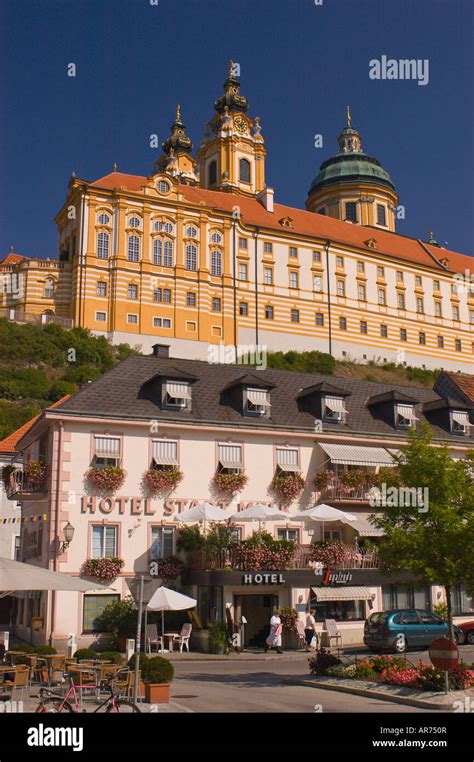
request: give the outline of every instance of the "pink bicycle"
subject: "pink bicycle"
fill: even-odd
[[[60,713],[64,711],[71,713],[79,713],[86,710],[81,709],[77,691],[83,689],[90,689],[94,687],[92,684],[80,685],[75,685],[73,677],[74,673],[64,673],[64,677],[69,680],[69,688],[65,696],[59,694],[45,688],[41,688],[39,692],[40,702],[35,713]],[[108,713],[118,712],[119,713],[141,713],[140,709],[134,702],[119,697],[119,693],[114,691],[110,683],[102,681],[100,687],[108,690],[109,694],[105,700],[95,709],[91,713],[103,712]],[[73,703],[68,700],[72,697]]]

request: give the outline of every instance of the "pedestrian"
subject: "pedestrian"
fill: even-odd
[[[265,649],[265,653],[267,653],[269,648],[276,648],[277,653],[281,654],[283,652],[281,648],[282,640],[281,635],[283,627],[279,614],[279,610],[275,607],[270,622],[270,632],[266,640]]]
[[[311,651],[313,639],[315,639],[315,643],[314,647],[316,647],[318,642],[318,637],[315,618],[316,610],[312,608],[308,613],[306,619],[305,631],[306,647],[306,651]]]

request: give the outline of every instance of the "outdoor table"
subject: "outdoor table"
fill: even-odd
[[[170,651],[174,651],[174,638],[179,637],[179,633],[175,632],[170,632],[172,633],[164,633],[164,638],[168,638],[169,641],[168,646],[168,650]]]
[[[6,657],[12,659],[12,665],[15,666],[16,657],[23,657],[28,655],[26,652],[22,651],[7,651],[6,653]]]

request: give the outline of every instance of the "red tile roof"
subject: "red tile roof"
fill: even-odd
[[[33,426],[37,420],[41,417],[42,413],[40,413],[25,423],[17,430],[13,432],[4,439],[0,441],[0,453],[9,453],[14,454],[18,451],[16,446],[20,440]],[[51,409],[55,408],[70,398],[71,395],[66,395],[57,401],[48,408],[46,409]]]
[[[455,384],[465,396],[467,396],[470,401],[474,403],[474,375],[471,374],[448,372],[445,371],[445,375],[449,377],[453,384]]]
[[[291,230],[297,234],[327,239],[331,241],[372,251],[432,268],[444,269],[438,260],[444,258],[448,260],[447,269],[453,271],[462,273],[466,269],[472,269],[474,258],[443,248],[421,243],[416,239],[380,229],[345,222],[304,210],[290,207],[275,203],[273,212],[268,212],[259,201],[254,198],[193,187],[181,184],[178,189],[187,201],[219,211],[232,212],[235,207],[239,207],[242,220],[244,224],[281,231]],[[148,177],[113,172],[94,182],[90,186],[113,190],[120,187],[133,191],[140,191],[148,182]],[[286,217],[290,217],[294,223],[291,228],[283,227],[279,221]],[[366,242],[373,238],[376,243],[375,248],[368,247]]]
[[[16,264],[17,263],[24,260],[31,259],[28,257],[26,257],[13,252],[8,253],[1,261],[0,259],[0,265]]]

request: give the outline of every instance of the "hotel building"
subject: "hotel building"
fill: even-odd
[[[232,68],[195,155],[179,107],[163,152],[149,175],[124,174],[117,169],[93,181],[71,176],[65,202],[57,214],[58,256],[50,260],[24,257],[12,252],[0,262],[0,314],[16,320],[59,321],[66,325],[83,326],[116,342],[127,342],[148,352],[156,341],[166,339],[174,356],[205,360],[210,344],[240,345],[261,344],[272,350],[321,350],[337,357],[472,372],[474,345],[474,294],[471,287],[472,258],[446,249],[429,236],[428,241],[398,234],[395,221],[404,214],[393,180],[380,162],[363,151],[361,134],[352,126],[350,114],[338,138],[338,152],[323,162],[310,186],[304,210],[279,204],[265,178],[266,149],[259,117],[249,117],[249,106]]]
[[[272,502],[287,514],[286,520],[267,522],[264,527],[276,538],[295,540],[298,549],[288,566],[263,577],[236,562],[231,553],[210,558],[180,553],[186,565],[180,581],[184,590],[198,599],[194,647],[201,645],[199,624],[224,619],[228,610],[236,622],[246,617],[245,645],[261,645],[273,605],[295,607],[302,618],[309,605],[316,607],[319,628],[325,618],[337,618],[344,644],[361,643],[364,620],[370,612],[395,607],[428,608],[443,599],[440,587],[416,588],[407,574],[383,574],[377,550],[380,533],[368,519],[375,509],[369,505],[368,490],[372,474],[393,463],[392,455],[407,441],[409,424],[418,428],[426,420],[433,430],[433,446],[446,445],[454,458],[463,458],[473,446],[471,403],[427,389],[276,370],[263,370],[170,357],[166,345],[156,345],[152,355],[131,357],[40,416],[15,443],[25,465],[11,476],[6,493],[22,503],[22,516],[46,515],[46,522],[23,524],[20,551],[23,561],[78,576],[86,559],[121,558],[124,564],[107,591],[38,593],[36,598],[19,599],[15,632],[20,638],[64,648],[69,632],[77,635],[79,647],[96,644],[108,636],[97,630],[96,619],[107,603],[130,594],[127,579],[150,578],[150,562],[176,555],[179,526],[176,516],[197,502],[213,501],[232,514],[252,504]],[[350,512],[355,518],[348,523],[313,523],[294,519],[297,512],[322,502]],[[348,553],[344,561],[322,570],[311,561],[312,544],[320,539],[342,541]],[[126,472],[123,484],[110,494],[92,487],[88,474],[90,467],[119,466]],[[143,476],[150,469],[159,472],[177,466],[184,476],[170,493],[150,494]],[[300,474],[308,484],[293,502],[285,504],[270,486],[275,474]],[[245,473],[247,482],[236,496],[223,495],[215,485],[215,473]],[[459,587],[453,604],[458,621],[474,615],[474,601]],[[247,539],[259,525],[237,520],[230,524],[237,539]],[[364,472],[364,481],[350,487],[347,472]],[[74,527],[73,540],[64,544],[64,526]],[[329,478],[315,486],[314,478],[325,471]],[[30,480],[31,463],[43,479]]]

